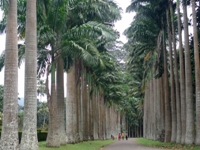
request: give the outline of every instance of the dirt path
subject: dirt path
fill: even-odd
[[[117,141],[115,142],[110,145],[107,146],[103,148],[100,149],[103,150],[162,150],[160,149],[147,147],[137,144],[134,140],[134,138],[130,138],[126,141],[127,140],[123,140]]]

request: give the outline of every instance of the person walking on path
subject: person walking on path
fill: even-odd
[[[128,140],[128,135],[126,133],[126,140]]]
[[[122,140],[124,140],[124,133],[122,133]]]
[[[118,135],[118,139],[120,142],[121,137],[120,132]]]

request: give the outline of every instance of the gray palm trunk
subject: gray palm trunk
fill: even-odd
[[[106,134],[107,134],[106,138],[109,139],[110,138],[112,133],[111,132],[111,117],[110,119],[111,116],[110,111],[110,107],[106,107],[106,121],[107,119],[106,126],[106,132],[107,130]]]
[[[66,140],[66,134],[64,118],[65,118],[64,113],[65,109],[64,94],[64,70],[63,72],[64,67],[63,60],[61,56],[59,56],[57,62],[57,81],[56,79],[57,83],[57,107],[58,113],[57,111],[58,117],[58,122],[59,122],[58,126],[58,130],[60,142],[61,145],[66,145],[67,141]]]
[[[167,57],[165,43],[163,43],[164,57],[164,81],[165,97],[165,142],[170,142],[171,140],[171,131],[172,133],[171,126],[171,113],[170,104],[169,89],[168,76],[167,61]]]
[[[167,21],[168,39],[169,48],[170,62],[170,75],[171,91],[170,95],[171,93],[171,105],[172,121],[172,129],[171,142],[176,142],[176,136],[177,126],[176,109],[176,105],[175,90],[174,75],[173,66],[174,68],[173,64],[172,47],[171,37],[172,39],[171,33],[170,26],[171,28],[170,23],[170,15],[168,9],[167,11]]]
[[[181,141],[181,115],[180,98],[180,90],[178,76],[178,66],[177,59],[176,42],[175,34],[174,23],[174,14],[172,8],[172,3],[170,3],[170,10],[171,18],[172,34],[173,42],[174,58],[174,71],[175,81],[175,85],[176,93],[175,91],[176,97],[176,104],[177,120],[177,129],[176,127],[177,132],[176,139],[176,143],[180,143]]]
[[[148,130],[148,109],[147,111],[148,107],[148,100],[149,94],[148,96],[149,92],[149,84],[148,84],[145,91],[144,104],[144,110],[143,125],[143,137],[146,138],[149,136],[147,134]]]
[[[177,18],[178,22],[178,29],[179,37],[178,35],[179,39],[179,52],[180,68],[180,95],[181,103],[180,101],[181,105],[181,144],[185,144],[185,139],[186,123],[186,108],[185,91],[185,69],[183,53],[182,40],[181,22],[180,9],[180,2],[181,1],[177,0],[177,4],[178,20]]]
[[[84,123],[84,119],[83,121],[84,117],[83,119],[84,112],[83,105],[83,100],[84,90],[83,92],[84,89],[83,84],[84,86],[83,82],[84,82],[83,78],[83,74],[81,74],[81,83],[80,87],[81,85],[80,90],[81,88],[80,95],[80,111],[79,120],[80,118],[79,125],[79,129],[80,141],[83,141],[83,133],[84,127],[83,129],[84,125],[83,126]]]
[[[154,134],[153,132],[154,136],[154,140],[158,140],[159,136],[158,129],[158,121],[159,123],[158,114],[155,112],[158,112],[158,104],[159,106],[158,101],[157,92],[158,94],[157,87],[157,79],[154,78],[153,80],[154,84],[153,82],[154,88],[153,86],[154,90],[153,88],[154,94],[154,109],[153,107],[154,111]],[[154,76],[156,76],[156,71],[154,71]]]
[[[154,126],[155,128],[155,123],[154,108],[154,84],[153,79],[151,79],[150,84],[150,92],[151,90],[150,95],[150,105],[151,109],[150,107],[150,113],[152,117],[150,121],[150,139],[152,140],[156,139],[154,137],[155,130]]]
[[[26,32],[25,43],[26,41],[25,50],[25,97],[24,112],[23,129],[21,142],[20,146],[20,150],[28,150],[26,149],[36,150],[38,149],[37,128],[37,99],[37,41],[36,12],[36,0],[29,0],[27,1],[26,12]]]
[[[83,131],[83,137],[84,141],[87,141],[88,139],[88,98],[87,85],[85,77],[83,75],[83,89],[84,87],[83,91],[83,95],[84,93],[83,98],[83,114],[84,112],[83,119],[84,117],[83,121],[84,121],[83,127],[84,131],[83,129],[84,133]]]
[[[76,124],[75,135],[76,136],[75,139],[76,144],[78,142],[80,142],[80,122],[81,118],[80,120],[81,114],[81,97],[80,93],[81,95],[80,87],[81,89],[80,85],[81,87],[80,74],[80,66],[79,68],[80,62],[78,61],[76,61],[75,78],[77,79],[75,80],[76,86],[76,102],[75,100],[76,104]]]
[[[155,88],[156,92],[155,107],[155,112],[161,112],[161,90],[160,83],[161,79],[160,81],[161,78],[157,78],[159,79],[156,79],[156,81],[155,85],[156,89]],[[155,113],[156,129],[156,140],[161,140],[160,138],[162,133],[161,124],[161,113]],[[157,38],[157,48],[158,54],[160,54],[162,49],[162,30],[160,30],[160,32]],[[157,73],[159,72],[158,70]]]
[[[75,143],[75,141],[74,137],[75,131],[74,122],[76,118],[76,114],[73,114],[74,104],[75,99],[76,101],[75,89],[76,91],[75,86],[75,65],[73,65],[70,69],[67,75],[67,92],[66,109],[66,129],[67,139],[67,143]]]
[[[52,84],[51,87],[51,94],[49,102],[48,100],[49,112],[49,118],[48,133],[46,142],[46,146],[49,147],[59,147],[60,145],[60,141],[58,132],[58,128],[57,113],[57,96],[55,86],[55,84]]]
[[[200,70],[199,59],[199,55],[198,38],[197,21],[195,6],[195,1],[193,0],[191,0],[192,4],[192,9],[193,23],[193,27],[194,43],[194,48],[195,64],[195,76],[196,92],[196,136],[195,143],[196,145],[200,145]]]
[[[95,114],[94,121],[94,138],[95,140],[98,139],[98,95],[96,89],[95,91],[95,101],[94,106],[95,104],[94,110],[95,108],[94,116]]]
[[[150,126],[151,124],[150,119],[151,115],[150,110],[151,104],[150,106],[151,100],[150,102],[150,97],[151,93],[150,95],[151,91],[151,81],[149,81],[148,88],[147,93],[148,91],[147,96],[147,113],[148,111],[147,116],[147,127],[146,132],[147,130],[146,135],[146,136],[149,140],[150,138],[150,130],[151,132]]]
[[[189,43],[188,26],[187,10],[186,1],[184,0],[185,4],[183,4],[184,23],[184,32],[185,50],[185,72],[186,96],[186,129],[185,144],[193,144],[194,142],[194,114],[193,97],[192,79],[192,78],[190,54]]]
[[[156,133],[157,131],[156,139],[159,140],[160,140],[162,130],[161,130],[161,90],[160,83],[160,79],[159,77],[156,81],[157,95],[155,96],[157,96],[155,105],[156,119],[155,117],[156,121]],[[158,113],[156,112],[160,112],[160,113]]]
[[[89,109],[90,107],[89,112],[90,123],[89,130],[90,140],[94,140],[94,127],[93,129],[94,123],[94,117],[93,113],[94,111],[93,106],[94,98],[94,94],[92,94],[91,98],[90,96],[89,105]],[[91,85],[90,86],[91,88]]]
[[[3,113],[3,123],[2,127],[1,138],[0,149],[3,150],[10,149],[17,150],[19,149],[18,144],[19,146],[18,139],[18,116],[17,118],[18,110],[18,100],[17,102],[18,96],[18,58],[17,37],[17,1],[15,0],[10,0],[8,6],[7,22],[6,27],[6,36],[5,55],[5,59],[4,64],[5,62],[4,82]]]
[[[161,76],[159,83],[160,93],[160,106],[161,104],[160,109],[160,120],[161,118],[160,123],[161,123],[160,126],[161,133],[160,137],[160,141],[163,142],[164,142],[165,136],[164,138],[165,126],[165,99],[164,84],[164,77],[162,74],[162,78]]]
[[[98,92],[98,100],[97,98],[98,108],[97,106],[98,110],[98,139],[101,139],[101,109],[100,96],[100,92]]]

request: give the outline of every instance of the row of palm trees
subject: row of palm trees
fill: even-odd
[[[3,122],[1,138],[1,144],[0,149],[19,149],[18,138],[18,116],[17,118],[18,110],[18,100],[17,102],[18,96],[18,51],[17,44],[18,40],[17,33],[17,1],[13,0],[5,1],[1,0],[1,5],[7,13],[6,34],[5,58],[4,62],[5,66],[4,91],[3,112]],[[29,147],[35,147],[37,150],[37,143],[38,143],[37,139],[36,118],[36,103],[35,99],[37,98],[36,93],[36,76],[37,72],[36,65],[36,51],[37,47],[36,42],[36,1],[35,0],[31,1],[27,1],[26,7],[28,8],[26,12],[26,38],[25,36],[26,44],[26,54],[25,58],[27,61],[25,68],[25,97],[26,101],[24,113],[24,118],[25,120],[23,126],[22,144],[20,145],[20,149],[26,149]]]
[[[43,0],[37,1],[37,8],[36,1],[30,0],[25,1],[23,0],[16,1],[12,0],[2,2],[1,8],[4,10],[4,17],[1,22],[1,31],[6,30],[6,48],[1,58],[5,65],[4,93],[3,116],[3,123],[1,137],[1,149],[38,149],[37,132],[37,120],[36,116],[37,108],[37,76],[39,77],[46,74],[46,91],[49,110],[49,119],[48,134],[46,144],[49,147],[58,147],[67,143],[73,143],[90,139],[105,139],[110,137],[110,133],[116,135],[120,130],[120,118],[124,118],[118,113],[114,107],[115,103],[121,100],[124,94],[122,93],[119,85],[123,83],[119,69],[115,59],[109,51],[108,43],[114,43],[118,36],[117,32],[112,29],[113,23],[120,19],[120,9],[114,1],[106,0],[94,0],[89,1],[81,0]],[[18,143],[17,100],[18,93],[17,67],[25,59],[25,87],[24,91],[25,95],[23,130],[20,146]],[[68,72],[67,79],[66,122],[66,128],[64,123],[65,118],[64,83],[63,77],[66,70]],[[18,37],[25,40],[25,44],[16,45]],[[51,75],[50,83],[51,88],[49,90],[49,75]],[[106,106],[110,103],[110,107]]]
[[[125,47],[129,53],[128,64],[128,68],[134,80],[133,83],[138,85],[138,89],[135,89],[135,96],[139,96],[144,105],[144,112],[143,116],[144,122],[144,137],[149,139],[186,144],[193,144],[200,145],[199,126],[200,128],[199,119],[200,106],[199,99],[199,50],[198,32],[199,27],[198,18],[195,13],[199,13],[199,5],[198,1],[190,0],[192,1],[181,0],[183,1],[178,0],[175,2],[172,0],[167,1],[161,0],[150,0],[146,1],[138,0],[133,0],[127,10],[128,11],[135,11],[136,15],[129,28],[125,31],[125,35],[128,37],[128,41]],[[188,3],[192,8],[192,24],[193,30],[192,39],[189,35],[188,28],[188,16],[187,11]],[[183,11],[183,18],[180,11],[181,7]],[[177,43],[180,45],[177,51]],[[184,33],[184,37],[182,40],[182,33]],[[190,55],[194,53],[194,58]]]

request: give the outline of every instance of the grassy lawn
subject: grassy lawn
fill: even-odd
[[[165,143],[157,141],[148,140],[143,138],[140,138],[136,139],[136,142],[142,145],[144,145],[150,147],[164,148],[168,149],[177,150],[200,150],[200,146],[193,146],[195,145],[187,146],[183,145],[174,143]]]
[[[46,142],[39,142],[39,150],[99,150],[100,148],[110,144],[114,142],[115,141],[117,140],[98,140],[96,141],[91,141],[83,142],[76,144],[67,144],[66,146],[62,146],[59,148],[46,148]]]

